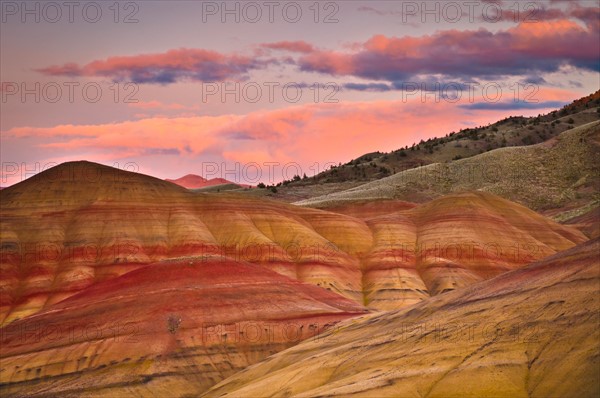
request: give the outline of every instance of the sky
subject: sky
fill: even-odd
[[[309,176],[372,151],[386,152],[453,131],[488,124],[511,115],[529,116],[545,113],[600,89],[600,7],[598,1],[462,1],[264,1],[234,2],[193,1],[1,2],[0,49],[0,149],[1,161],[0,186],[9,186],[64,161],[87,160],[163,178],[177,178],[190,173],[244,183],[275,183],[302,173]]]

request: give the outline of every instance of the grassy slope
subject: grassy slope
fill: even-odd
[[[598,198],[598,173],[600,162],[597,155],[600,151],[600,122],[592,122],[565,132],[556,138],[540,144],[530,146],[501,148],[469,158],[448,163],[437,163],[409,170],[348,190],[299,202],[298,204],[323,208],[351,201],[372,198],[392,198],[416,202],[424,202],[447,193],[475,190],[487,191],[523,204],[530,208],[540,211],[559,208],[570,210],[578,207],[587,205]]]
[[[384,178],[390,175],[425,165],[437,163],[447,163],[459,158],[464,159],[500,148],[533,145],[549,140],[568,130],[600,119],[600,90],[587,97],[577,100],[561,109],[538,117],[511,117],[490,125],[467,129],[415,144],[414,148],[399,149],[388,153],[376,152],[363,155],[356,159],[323,172],[314,177],[292,182],[285,182],[276,188],[278,192],[274,193],[267,189],[253,189],[244,193],[256,196],[268,196],[285,201],[292,202],[341,191]]]

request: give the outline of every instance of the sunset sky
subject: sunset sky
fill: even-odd
[[[225,8],[222,2],[160,1],[76,3],[71,11],[60,2],[45,7],[43,2],[2,2],[1,47],[1,186],[9,186],[49,166],[66,161],[84,159],[165,178],[176,178],[189,173],[250,183],[277,182],[299,172],[312,175],[332,164],[343,163],[370,151],[391,151],[427,138],[493,122],[511,115],[537,116],[600,89],[600,9],[596,0],[525,2],[506,1],[440,2],[414,2],[390,1],[286,2],[229,2]],[[256,177],[256,164],[263,173]]]

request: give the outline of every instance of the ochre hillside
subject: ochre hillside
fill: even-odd
[[[225,380],[202,397],[315,397],[333,396],[348,397],[440,397],[597,397],[600,393],[599,357],[600,283],[599,241],[595,240],[533,264],[459,291],[428,299],[408,309],[372,315],[343,322],[316,341],[307,341],[274,356]]]

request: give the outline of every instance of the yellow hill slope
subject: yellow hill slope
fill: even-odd
[[[321,397],[326,396],[369,397],[597,397],[600,393],[600,331],[597,326],[600,319],[600,284],[599,239],[576,247],[542,261],[478,284],[466,289],[435,297],[404,310],[368,316],[343,322],[339,328],[315,341],[308,341],[282,352],[225,380],[211,389],[204,397]]]

